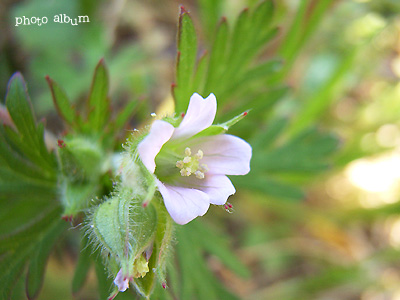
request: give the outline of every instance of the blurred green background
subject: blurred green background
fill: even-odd
[[[203,220],[225,236],[231,252],[239,258],[247,270],[235,272],[214,255],[201,252],[206,265],[230,292],[242,299],[360,299],[367,300],[400,299],[400,41],[400,2],[395,0],[378,0],[306,1],[284,0],[275,2],[273,25],[280,29],[263,50],[258,60],[274,60],[283,64],[274,75],[254,87],[253,92],[276,98],[273,106],[249,114],[247,124],[236,126],[234,133],[250,141],[254,149],[253,176],[233,179],[239,193],[230,199],[235,208],[232,215],[214,206]],[[86,96],[94,67],[103,56],[110,71],[111,95],[114,106],[121,107],[133,99],[139,103],[138,112],[132,122],[132,128],[149,121],[149,114],[171,97],[171,85],[175,80],[176,41],[179,6],[183,4],[194,20],[200,52],[211,47],[220,17],[225,16],[231,26],[245,7],[256,8],[257,0],[186,1],[164,0],[135,1],[131,0],[98,1],[82,0],[59,1],[53,0],[9,1],[0,2],[0,94],[5,95],[8,78],[16,71],[21,71],[27,82],[36,113],[46,119],[48,130],[59,136],[63,129],[52,104],[50,91],[44,78],[47,74],[65,88],[69,97],[78,103]],[[79,234],[71,229],[57,246],[49,261],[43,289],[38,299],[72,299],[71,282],[79,250]],[[238,107],[253,108],[250,96],[244,89],[220,104],[218,120],[223,120]],[[97,299],[95,274],[93,269],[89,274],[85,289],[76,295],[75,299]],[[76,25],[52,23],[55,14],[66,14],[71,17],[88,14],[90,22]],[[50,21],[45,25],[15,26],[15,17],[47,16]],[[182,241],[198,223],[194,222],[178,233],[176,255],[189,248]],[[256,80],[243,82],[244,86],[256,85]],[[16,293],[15,299],[23,299],[23,293]],[[197,289],[208,289],[199,282]],[[271,141],[257,146],[262,139]],[[282,86],[290,87],[280,94]]]

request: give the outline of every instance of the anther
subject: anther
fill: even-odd
[[[191,156],[191,150],[188,146],[185,150],[185,155],[187,156]]]
[[[180,174],[183,176],[190,176],[191,174],[191,169],[189,168],[183,168],[182,170],[181,168]]]
[[[206,164],[202,164],[199,166],[199,170],[204,173],[208,172],[209,170],[208,166]]]
[[[198,170],[194,173],[195,175],[198,179],[204,179],[204,173]]]
[[[184,164],[184,162],[182,161],[177,161],[176,166],[177,167],[181,169],[183,168]]]
[[[202,150],[198,150],[198,151],[195,156],[197,159],[202,159],[203,157],[203,151]]]
[[[199,160],[203,158],[204,154],[202,150],[199,149],[196,154],[192,156],[192,152],[190,148],[186,147],[184,151],[185,155],[185,157],[181,160],[177,161],[175,165],[176,165],[177,168],[181,169],[180,172],[181,176],[185,176],[187,177],[193,174],[199,179],[204,179],[205,177],[205,173],[209,170],[206,164],[201,164],[200,165]]]

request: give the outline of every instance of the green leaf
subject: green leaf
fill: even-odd
[[[42,286],[46,266],[46,262],[55,243],[60,236],[62,232],[66,229],[67,225],[64,220],[59,220],[46,234],[44,238],[41,240],[40,244],[35,247],[34,253],[31,257],[27,276],[26,283],[26,292],[28,299],[36,299],[39,294],[40,290]]]
[[[44,140],[44,128],[42,124],[36,125],[31,103],[27,91],[26,86],[21,74],[16,73],[10,80],[6,97],[6,106],[11,117],[18,132],[16,132],[8,126],[4,126],[0,133],[12,149],[25,157],[38,167],[48,178],[52,178],[55,174],[56,162],[54,155],[47,150]]]
[[[252,138],[251,144],[254,149],[259,148],[264,150],[270,147],[272,143],[276,140],[286,127],[288,123],[287,119],[281,118],[283,119],[275,119],[271,121],[270,122],[263,130],[259,131],[257,135]]]
[[[208,267],[204,259],[205,250],[203,246],[203,240],[208,238],[204,231],[200,231],[199,229],[201,225],[192,225],[199,221],[194,221],[186,225],[177,228],[177,239],[179,242],[176,246],[177,257],[179,266],[181,273],[180,283],[179,299],[191,299],[195,298],[199,300],[216,299],[237,299],[237,297],[227,291],[225,287],[217,280],[216,280],[214,275]],[[222,243],[218,243],[217,247],[227,247]]]
[[[252,31],[252,39],[258,42],[264,35],[268,33],[273,20],[275,9],[273,0],[267,0],[260,3],[254,10],[251,21],[251,28],[256,29]]]
[[[111,288],[114,286],[112,281],[110,277],[108,276],[106,267],[103,263],[101,259],[97,259],[96,261],[95,259],[95,270],[97,278],[98,283],[98,287],[97,290],[99,294],[99,299],[108,299],[110,294]]]
[[[200,0],[198,1],[200,10],[200,14],[206,33],[210,41],[214,33],[216,25],[221,14],[221,9],[223,4],[223,0]]]
[[[180,18],[179,16],[178,39],[178,51],[176,73],[176,85],[173,90],[176,106],[176,112],[186,111],[192,91],[192,85],[197,53],[197,41],[196,32],[191,18],[188,12],[181,6]]]
[[[96,67],[92,83],[91,89],[88,100],[88,105],[89,109],[88,114],[88,119],[89,125],[94,132],[100,132],[104,128],[107,123],[109,118],[110,106],[110,102],[108,97],[109,83],[107,71],[103,59],[101,59]]]
[[[25,257],[20,258],[14,263],[8,262],[5,265],[2,260],[0,264],[3,271],[0,277],[0,293],[1,299],[10,299],[14,288],[17,283],[17,280],[21,275],[25,266],[25,258],[29,253],[24,253]]]
[[[6,106],[11,117],[19,133],[27,146],[35,149],[39,148],[39,142],[37,138],[36,127],[36,122],[33,113],[32,105],[30,101],[25,83],[20,73],[16,73],[11,78],[8,86],[8,90],[6,98]]]
[[[196,70],[192,85],[193,87],[192,91],[194,92],[198,92],[203,90],[206,78],[207,67],[208,59],[208,53],[204,52],[202,56],[200,57]],[[209,95],[205,95],[203,96],[207,96]]]
[[[123,128],[132,116],[134,111],[135,110],[137,106],[137,102],[135,101],[130,101],[119,114],[115,120],[115,125],[114,129],[116,133],[123,129]]]
[[[249,36],[251,22],[250,15],[248,9],[244,9],[239,16],[235,24],[229,49],[229,56],[227,68],[225,75],[230,78],[236,75],[239,70],[241,65],[243,64],[243,60],[247,60],[245,56],[248,48],[253,45],[249,45],[251,42],[251,33]]]
[[[306,18],[305,17],[307,11],[307,7],[308,1],[300,1],[299,6],[296,12],[296,16],[294,18],[292,23],[287,32],[288,32],[280,45],[280,52],[281,56],[285,59],[291,59],[294,55],[295,51],[298,51],[297,46],[298,42],[301,37],[301,34],[303,26],[302,24]]]
[[[57,110],[59,115],[72,127],[76,126],[77,113],[73,108],[64,90],[53,80],[48,76],[46,76],[46,79],[48,83],[51,90],[53,102]]]
[[[227,59],[227,55],[226,54],[229,36],[229,31],[227,22],[225,18],[223,18],[218,26],[215,39],[213,43],[212,49],[210,54],[209,63],[206,82],[204,90],[206,95],[212,92],[216,94],[217,98],[219,96],[216,90],[216,86],[219,84],[218,79],[220,79],[223,73]]]
[[[245,176],[239,180],[235,178],[231,178],[235,186],[252,191],[257,191],[267,195],[287,200],[300,200],[304,198],[304,194],[302,190],[292,184],[288,184],[268,177],[260,174],[256,175],[253,172],[252,176]]]
[[[22,272],[25,265],[31,258],[41,260],[45,259],[40,252],[36,258],[31,256],[32,254],[42,242],[56,224],[59,223],[61,210],[60,206],[58,204],[49,207],[33,218],[31,222],[23,224],[19,229],[4,235],[0,236],[0,267],[3,271],[0,275],[0,295],[2,295],[3,299],[8,299],[11,294],[13,286],[17,281]],[[39,281],[30,279],[32,285],[32,291],[40,285]],[[40,273],[40,263],[35,265],[34,269]],[[50,238],[56,238],[53,231]]]
[[[228,239],[219,232],[216,229],[199,222],[193,222],[194,231],[196,231],[201,242],[202,247],[204,247],[204,250],[211,254],[215,255],[220,259],[222,263],[238,275],[244,278],[248,278],[250,275],[248,268],[242,263],[234,253]]]
[[[348,52],[342,59],[331,76],[302,107],[301,111],[297,114],[295,119],[288,130],[289,134],[293,135],[299,132],[317,120],[329,107],[336,98],[335,96],[342,85],[346,76],[353,65],[359,48],[355,47]]]
[[[92,249],[89,243],[88,242],[88,238],[84,235],[82,235],[82,239],[81,252],[80,250],[78,261],[76,265],[72,283],[72,293],[75,294],[79,292],[83,286],[87,277],[91,264],[91,259],[90,254],[91,256]]]

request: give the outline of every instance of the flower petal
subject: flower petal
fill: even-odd
[[[234,194],[236,191],[233,185],[228,177],[224,175],[206,174],[205,179],[199,179],[193,176],[183,178],[186,179],[184,184],[191,187],[202,191],[208,195],[210,199],[210,204],[221,205],[225,204],[229,196]]]
[[[204,154],[204,158],[199,162],[206,164],[209,169],[208,174],[240,175],[246,175],[250,170],[250,161],[252,153],[252,148],[247,142],[237,137],[226,134],[218,135],[198,138],[192,141],[190,146],[195,154],[200,148]]]
[[[120,269],[120,270],[117,274],[116,279],[115,277],[114,284],[119,288],[117,289],[121,292],[124,292],[129,286],[129,280],[128,278],[124,278],[124,275],[122,273],[122,269]]]
[[[139,144],[137,149],[138,149],[139,156],[143,163],[150,172],[154,173],[156,165],[155,164],[155,158],[164,144],[170,139],[174,131],[174,127],[170,124],[164,121],[160,120],[156,120],[152,125],[149,133]]]
[[[191,96],[187,112],[180,125],[175,131],[173,135],[173,139],[192,136],[197,133],[212,125],[216,114],[217,106],[215,95],[211,93],[205,100],[199,94],[195,93]]]
[[[159,190],[164,199],[164,203],[169,213],[174,221],[179,224],[183,225],[189,222],[198,216],[201,216],[205,214],[209,208],[210,202],[209,198],[207,194],[199,190],[189,188],[173,186],[164,184],[157,180]]]

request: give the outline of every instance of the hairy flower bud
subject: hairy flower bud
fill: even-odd
[[[103,175],[103,169],[105,159],[105,155],[99,145],[88,138],[82,137],[66,138],[61,144],[59,141],[60,146],[58,150],[58,155],[62,172],[59,177],[60,193],[61,201],[64,207],[64,217],[67,221],[84,209],[88,207],[89,201],[96,196],[99,178]]]

